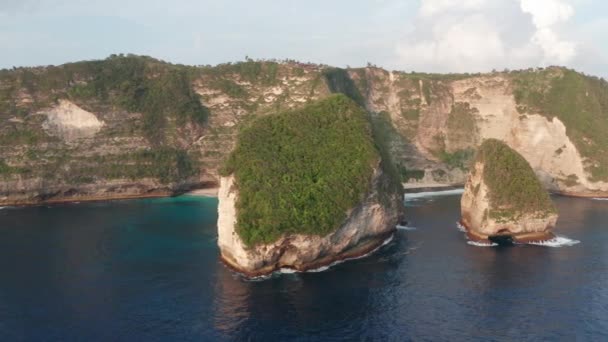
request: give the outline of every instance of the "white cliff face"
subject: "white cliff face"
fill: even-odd
[[[229,266],[249,276],[264,275],[283,268],[288,268],[303,271],[324,266],[336,261],[365,254],[380,246],[394,231],[400,215],[401,199],[396,195],[390,199],[390,205],[382,205],[379,200],[377,190],[372,191],[361,205],[353,209],[344,224],[333,233],[326,236],[312,236],[297,234],[284,236],[274,243],[270,244],[247,247],[240,238],[236,231],[237,215],[235,205],[238,195],[238,191],[234,185],[234,177],[221,177],[219,195],[218,216],[218,243],[222,258]],[[374,185],[381,181],[382,172],[375,172],[374,179]]]
[[[558,215],[554,214],[545,215],[537,213],[528,213],[524,214],[515,221],[503,221],[493,218],[488,214],[492,209],[490,205],[489,189],[483,180],[484,165],[480,162],[476,162],[473,167],[469,177],[465,186],[465,190],[461,199],[462,224],[467,228],[470,237],[480,240],[487,240],[489,236],[505,234],[511,235],[516,238],[537,240],[550,236],[550,229],[554,227],[556,223]]]
[[[490,138],[502,140],[524,157],[534,170],[546,188],[551,190],[582,195],[608,191],[608,182],[591,182],[584,168],[584,160],[575,146],[567,135],[565,125],[556,117],[550,119],[539,114],[520,114],[517,110],[517,106],[509,81],[505,77],[498,77],[473,78],[454,82],[452,86],[455,102],[466,102],[478,110],[476,123],[479,129],[480,141]],[[566,181],[570,178],[578,181],[576,185]]]
[[[60,100],[58,105],[53,108],[49,111],[45,112],[47,119],[43,124],[43,128],[50,134],[61,138],[66,141],[72,141],[81,138],[91,138],[104,127],[104,122],[99,120],[93,113],[88,112],[69,101],[65,100]]]
[[[393,125],[408,138],[413,146],[405,160],[405,166],[410,169],[438,169],[440,165],[425,163],[423,159],[441,164],[435,152],[443,148],[449,153],[468,148],[476,148],[484,139],[493,138],[502,140],[522,155],[530,164],[546,188],[550,190],[577,196],[601,196],[608,193],[608,182],[590,182],[590,176],[585,170],[585,161],[568,135],[565,125],[557,118],[552,118],[536,113],[520,114],[517,109],[517,103],[513,94],[513,86],[511,78],[502,74],[487,75],[452,81],[447,80],[434,82],[432,103],[428,103],[423,95],[421,80],[416,87],[406,77],[373,68],[366,68],[366,81],[369,87],[367,94],[367,108],[374,112],[388,111]],[[449,131],[448,123],[453,104],[468,104],[475,119],[476,130],[465,141],[458,135],[454,138]],[[420,114],[416,123],[404,119],[404,111],[412,102],[420,102]],[[465,176],[444,168],[453,183],[465,183]],[[437,177],[433,176],[424,182],[430,184],[437,182]],[[352,73],[352,77],[360,77],[356,73]],[[446,182],[446,177],[442,177],[441,182]],[[418,151],[424,158],[416,155]]]

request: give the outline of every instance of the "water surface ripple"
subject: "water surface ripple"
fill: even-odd
[[[337,265],[326,272],[278,275],[264,281],[247,281],[228,270],[219,262],[215,228],[217,199],[186,197],[173,199],[125,201],[17,209],[4,207],[0,212],[0,336],[7,341],[128,341],[141,340],[244,341],[378,340],[383,341],[425,340],[532,341],[608,340],[608,202],[585,199],[554,198],[561,215],[556,232],[580,243],[558,248],[541,246],[489,247],[483,248],[469,245],[455,224],[459,217],[459,194],[449,196],[411,199],[407,206],[409,229],[399,229],[393,241],[370,257]]]

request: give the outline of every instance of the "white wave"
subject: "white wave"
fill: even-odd
[[[558,248],[559,247],[573,246],[580,243],[580,241],[578,240],[571,239],[567,237],[558,235],[557,234],[554,238],[546,241],[538,242],[530,242],[527,244],[534,245]]]
[[[336,262],[329,265],[320,267],[315,269],[312,269],[305,272],[307,273],[316,273],[323,272],[330,269],[332,267],[341,263],[342,262]],[[346,261],[345,259],[344,261]]]
[[[0,210],[5,209],[7,207],[0,206]]]
[[[592,200],[603,201],[608,201],[608,198],[592,198]]]
[[[481,247],[491,247],[498,246],[498,244],[494,243],[487,243],[472,241],[468,240],[470,241],[467,241],[467,244],[474,246]]]
[[[373,254],[380,249],[391,242],[394,238],[394,235],[392,235],[387,239],[379,246],[373,250],[366,254],[356,257],[348,258],[336,261],[328,265],[306,271],[304,272],[309,273],[316,273],[325,271],[336,265],[349,261],[361,259],[365,258]]]
[[[243,277],[243,279],[248,282],[259,282],[267,280],[271,278],[272,278],[273,275],[272,274],[268,275],[245,278],[240,273],[236,273],[235,271],[235,275],[239,277]]]
[[[343,259],[343,260],[336,261],[328,265],[320,267],[315,269],[311,269],[303,272],[299,271],[289,268],[282,268],[277,271],[273,272],[272,274],[254,277],[245,278],[246,281],[254,282],[263,281],[271,278],[274,276],[285,274],[310,273],[317,273],[325,271],[339,264],[349,261],[355,260],[362,259],[371,255],[383,247],[388,244],[394,239],[394,235],[389,236],[382,244],[373,250],[368,253],[361,256]],[[236,275],[241,273],[235,272]]]
[[[464,193],[464,189],[453,189],[449,190],[431,191],[427,192],[409,193],[404,194],[404,198],[407,202],[409,200],[414,200],[416,199],[433,197],[442,196],[455,195],[459,195]]]
[[[497,243],[489,242],[483,242],[473,241],[469,240],[468,236],[465,233],[465,237],[467,240],[467,244],[478,247],[494,247],[499,245]],[[457,222],[456,225],[459,231],[466,233],[466,228],[459,222]]]
[[[278,272],[278,273],[283,274],[290,274],[297,273],[297,271],[293,269],[289,268],[281,268]]]
[[[401,230],[409,231],[413,231],[417,229],[416,227],[405,226],[401,225],[397,225],[396,228],[396,229]]]

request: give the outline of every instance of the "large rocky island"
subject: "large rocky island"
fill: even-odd
[[[377,248],[393,234],[402,209],[400,185],[389,159],[383,157],[382,142],[375,142],[368,114],[352,100],[342,95],[335,95],[326,99],[312,103],[298,110],[262,117],[247,125],[239,135],[237,145],[223,169],[219,194],[218,242],[223,260],[234,269],[249,276],[265,275],[283,268],[303,271],[321,267],[343,259],[361,256]]]
[[[554,237],[550,230],[555,226],[558,216],[552,201],[528,163],[523,157],[504,143],[495,139],[488,139],[483,142],[479,148],[461,199],[462,224],[466,229],[469,239],[480,242],[499,242],[508,241],[521,242],[544,241]]]

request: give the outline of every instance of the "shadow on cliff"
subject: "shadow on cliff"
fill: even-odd
[[[333,93],[341,93],[347,96],[364,108],[366,108],[366,102],[364,97],[359,90],[352,79],[349,75],[347,69],[336,68],[332,68],[324,71],[324,77],[329,89]]]

